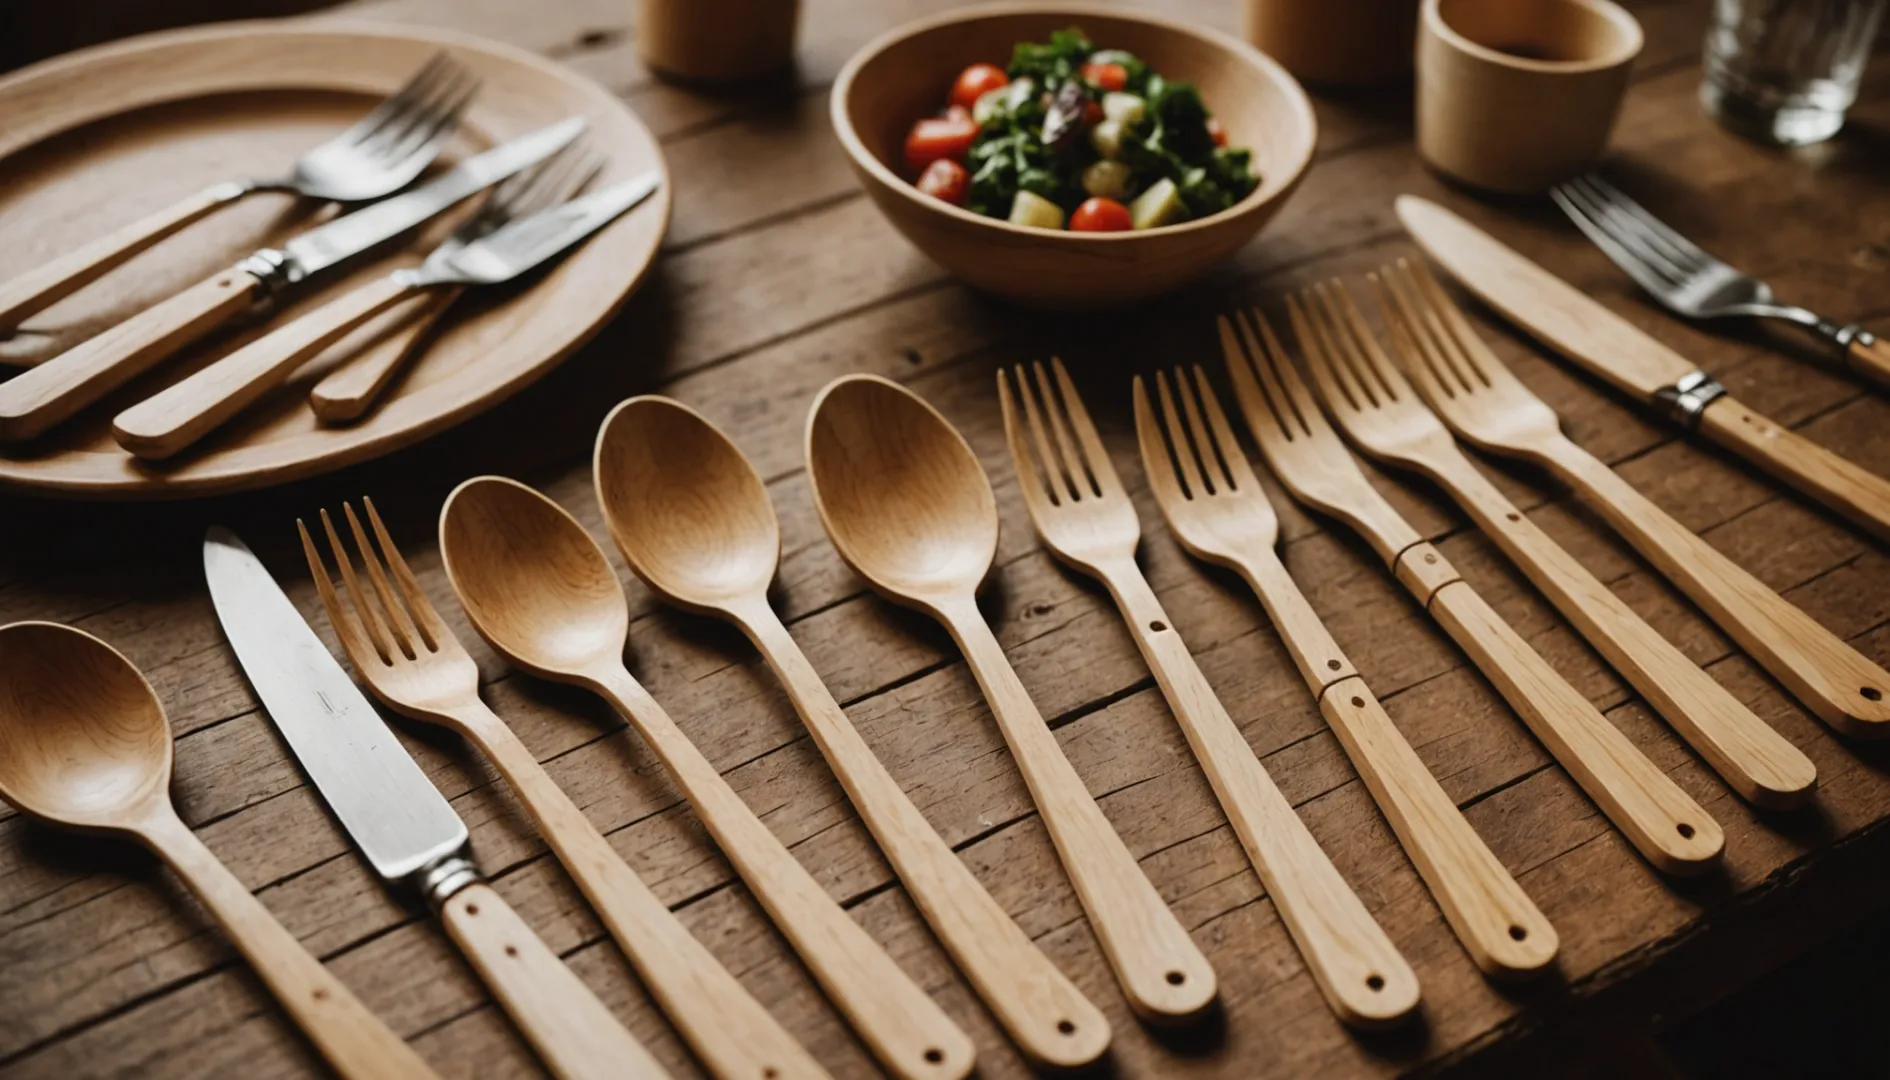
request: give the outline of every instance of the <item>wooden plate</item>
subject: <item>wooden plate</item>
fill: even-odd
[[[226,24],[137,38],[41,63],[0,82],[0,279],[216,181],[287,172],[298,155],[352,122],[438,51],[446,50],[484,81],[443,163],[575,113],[588,117],[590,147],[609,156],[598,186],[664,165],[655,138],[623,104],[589,80],[522,50],[444,31],[324,19]],[[165,498],[258,487],[332,470],[405,446],[491,406],[539,377],[590,337],[636,288],[656,256],[670,213],[667,174],[660,192],[550,268],[513,285],[467,294],[445,331],[376,410],[349,427],[320,426],[305,402],[309,386],[348,353],[346,341],[224,429],[172,462],[145,464],[125,453],[109,437],[110,416],[287,319],[424,253],[452,228],[450,217],[355,263],[266,320],[215,336],[32,443],[0,450],[0,487],[92,498]],[[279,242],[333,211],[286,195],[256,195],[182,232],[29,321],[11,340],[0,339],[0,365],[40,361],[254,251]]]

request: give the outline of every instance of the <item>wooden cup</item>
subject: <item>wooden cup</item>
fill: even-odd
[[[1536,194],[1593,166],[1604,151],[1625,90],[1629,66],[1642,48],[1643,35],[1633,16],[1609,0],[1423,0],[1417,48],[1417,143],[1420,154],[1434,169],[1474,186],[1504,193]]]
[[[647,66],[665,76],[696,82],[734,82],[772,75],[787,67],[793,58],[799,0],[642,0],[637,40],[640,55]]]
[[[1301,80],[1326,86],[1364,86],[1392,81],[1411,74],[1420,0],[1247,0],[1245,28],[1247,39]]]

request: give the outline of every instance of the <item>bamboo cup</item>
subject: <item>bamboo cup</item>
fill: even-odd
[[[1417,46],[1417,141],[1420,154],[1434,169],[1473,186],[1506,193],[1536,194],[1593,166],[1603,154],[1625,90],[1629,66],[1642,48],[1643,35],[1634,17],[1609,0],[1423,0]]]
[[[785,69],[793,59],[799,0],[642,0],[637,38],[640,55],[649,67],[664,75],[686,81],[729,82],[759,78]]]
[[[1247,0],[1245,25],[1247,39],[1303,81],[1331,87],[1360,86],[1389,82],[1411,74],[1420,0]]]

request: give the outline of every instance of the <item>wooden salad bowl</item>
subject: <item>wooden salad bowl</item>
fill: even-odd
[[[1036,308],[1079,309],[1121,304],[1169,292],[1199,277],[1250,241],[1293,191],[1310,162],[1316,138],[1315,114],[1302,88],[1279,64],[1252,47],[1222,33],[1152,16],[1085,5],[1002,4],[961,10],[906,25],[868,44],[846,64],[833,87],[830,104],[832,123],[866,192],[897,229],[926,254],[978,289]],[[916,190],[904,164],[904,138],[915,120],[938,113],[958,72],[975,61],[1006,65],[1016,42],[1047,40],[1051,32],[1073,26],[1082,28],[1100,49],[1127,48],[1171,80],[1192,82],[1229,134],[1229,144],[1250,148],[1260,184],[1247,198],[1222,213],[1165,227],[1116,233],[1078,233],[1025,228],[956,207]]]

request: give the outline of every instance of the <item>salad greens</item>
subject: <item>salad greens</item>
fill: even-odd
[[[1010,83],[981,97],[972,113],[979,129],[967,158],[970,180],[965,206],[976,212],[1001,218],[1011,215],[1019,190],[1043,197],[1068,214],[1093,195],[1105,195],[1125,202],[1168,179],[1183,210],[1158,223],[1210,215],[1231,207],[1258,186],[1249,150],[1218,145],[1207,108],[1192,84],[1168,80],[1126,50],[1099,50],[1078,28],[1053,32],[1049,43],[1017,43],[1007,70]],[[1054,115],[1080,97],[1076,107],[1087,109],[1077,136],[1044,140],[1047,121],[1056,137],[1066,130],[1070,117]],[[1093,74],[1111,64],[1120,72],[1107,77],[1121,86],[1096,86]],[[1104,159],[1126,167],[1126,172],[1090,169]]]

